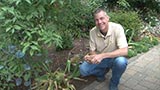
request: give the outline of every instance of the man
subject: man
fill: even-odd
[[[123,27],[119,24],[113,23],[114,22],[109,22],[109,17],[105,11],[105,10],[104,10],[100,8],[94,12],[94,18],[96,26],[90,31],[90,42],[89,40],[90,48],[90,53],[84,56],[85,61],[80,65],[80,72],[82,76],[84,76],[95,75],[99,81],[104,81],[105,79],[106,69],[108,68],[112,69],[112,77],[110,80],[109,86],[109,90],[118,90],[118,85],[121,77],[125,70],[127,66],[127,60],[124,56],[128,54],[128,46],[126,38]]]

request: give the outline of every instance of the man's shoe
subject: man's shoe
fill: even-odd
[[[118,87],[112,86],[111,87],[110,85],[109,90],[118,90]]]
[[[105,73],[105,74],[109,72],[110,68],[106,68]]]
[[[98,82],[102,82],[105,81],[106,77],[105,79],[105,76],[101,77],[97,77],[96,79]],[[110,68],[106,68],[105,73],[104,75],[109,72]]]
[[[113,84],[110,80],[109,86],[109,90],[118,90],[118,86]]]
[[[104,82],[106,78],[104,77],[97,77],[96,80],[98,82]]]

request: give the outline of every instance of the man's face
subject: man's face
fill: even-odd
[[[108,26],[109,16],[103,11],[98,12],[100,13],[95,14],[95,16],[94,17],[96,26],[103,32],[105,32],[103,33],[107,32]]]

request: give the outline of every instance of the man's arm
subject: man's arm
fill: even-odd
[[[101,56],[103,58],[112,58],[120,56],[127,56],[128,54],[128,47],[124,47],[126,48],[121,48],[116,50],[112,52],[102,53]]]
[[[89,56],[93,58],[89,58],[92,60],[89,60],[91,63],[96,64],[100,63],[104,58],[112,58],[120,56],[124,56],[128,55],[128,47],[124,47],[126,48],[121,48],[116,50],[112,52],[110,52],[104,53],[91,55]]]

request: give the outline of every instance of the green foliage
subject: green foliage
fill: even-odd
[[[42,73],[45,67],[45,66],[41,64],[49,62],[48,61],[48,56],[49,55],[45,54],[46,46],[53,46],[58,47],[61,49],[71,48],[73,45],[72,40],[73,42],[73,37],[80,37],[82,31],[79,30],[87,28],[91,25],[85,24],[89,22],[87,20],[86,22],[87,17],[91,15],[90,13],[88,16],[89,10],[90,12],[92,8],[87,9],[90,7],[78,0],[69,0],[65,1],[61,0],[1,0],[0,3],[0,36],[2,36],[2,38],[0,38],[1,46],[0,44],[0,49],[6,49],[10,45],[15,46],[17,51],[11,54],[7,51],[3,51],[0,53],[3,53],[1,59],[0,63],[1,69],[1,76],[0,74],[1,81],[1,85],[2,89],[8,89],[6,88],[12,89],[15,87],[19,86],[23,86],[23,84],[27,84],[28,87],[32,86],[31,85],[32,80],[40,75],[39,73]],[[68,85],[69,83],[67,79],[66,83],[62,83]],[[20,57],[21,58],[17,58],[16,56]],[[58,74],[55,71],[56,75]],[[56,84],[54,85],[58,85],[60,84]],[[73,71],[76,72],[77,70]],[[17,54],[15,53],[18,52]]]
[[[137,55],[137,54],[136,50],[130,49],[128,51],[128,56],[129,58]]]
[[[66,66],[65,70],[61,70],[60,68],[53,72],[51,70],[46,64],[43,64],[43,65],[45,68],[46,73],[45,74],[41,76],[36,78],[36,84],[35,82],[32,88],[32,89],[43,90],[54,90],[52,89],[61,90],[76,90],[73,84],[69,83],[73,80],[71,79],[80,79],[76,77],[79,76],[79,66],[77,62],[77,65],[73,66],[72,65],[70,60],[67,60],[66,65]]]
[[[4,1],[3,1],[1,9],[0,16],[2,20],[1,27],[2,30],[5,31],[7,37],[5,38],[9,40],[10,39],[11,43],[20,45],[20,46],[23,50],[24,53],[29,52],[31,56],[32,55],[41,51],[41,45],[45,43],[46,44],[48,44],[48,42],[54,42],[56,45],[61,46],[61,37],[54,32],[56,28],[53,23],[52,29],[51,27],[50,30],[47,26],[48,23],[53,19],[49,19],[55,16],[57,12],[53,9],[51,9],[50,11],[46,11],[53,5],[48,1],[34,1],[26,0],[26,2],[24,1],[18,0],[14,1],[6,0]],[[46,38],[46,32],[47,34],[50,33],[54,35],[51,35]],[[51,11],[52,10],[53,10],[51,15]],[[60,1],[59,2],[60,4]]]
[[[130,42],[136,38],[136,36],[137,38],[139,34],[142,26],[142,22],[137,13],[136,12],[128,11],[129,12],[123,11],[116,11],[118,12],[113,12],[109,13],[110,18],[111,16],[110,21],[111,21],[119,23],[123,26],[126,33],[126,34],[128,41],[129,42]]]
[[[66,49],[70,49],[73,48],[73,37],[71,33],[72,32],[66,31],[65,31],[61,34],[62,36],[62,47],[57,46],[56,49],[57,51]]]
[[[17,47],[13,45],[9,45],[7,46],[2,48],[0,52],[0,58],[1,56],[0,65],[0,80],[1,78],[0,85],[0,89],[5,90],[11,90],[15,88],[16,87],[23,86],[29,88],[31,85],[32,79],[36,77],[42,72],[41,68],[43,68],[42,65],[42,63],[44,63],[48,64],[48,59],[47,59],[45,54],[43,52],[43,56],[42,54],[37,54],[36,56],[32,57],[30,57],[30,55],[25,54]],[[36,58],[36,60],[33,60],[33,58]]]
[[[160,1],[158,0],[126,0],[130,5],[132,8],[142,10],[140,11],[144,11],[145,14],[147,11],[148,10],[153,10],[157,12],[158,14],[160,11],[160,4],[159,6]]]
[[[121,7],[126,9],[130,7],[129,3],[125,0],[118,0],[117,2],[120,8]]]
[[[129,49],[128,53],[128,57],[132,57],[137,55],[139,53],[147,52],[149,49],[150,48],[158,44],[159,42],[157,38],[153,36],[154,37],[148,36],[144,36],[146,37],[143,37],[141,41],[137,42],[129,43],[130,48]]]
[[[147,12],[143,15],[141,15],[141,16],[145,22],[146,22],[152,26],[153,27],[157,25],[158,22],[159,24],[160,21],[160,20],[159,20],[157,15],[159,14],[155,12],[156,11],[151,10]]]
[[[157,21],[157,17],[159,17],[160,9],[160,1],[158,0],[126,0],[130,5],[130,9],[137,11],[140,11],[137,13],[139,13],[144,21],[151,24],[152,26],[156,26],[155,25]]]
[[[52,20],[56,21],[54,17],[57,15],[58,8],[53,8],[57,6],[54,5],[59,5],[63,6],[63,2],[62,1],[50,0],[33,0],[35,1],[27,0],[1,0],[0,3],[0,35],[3,38],[0,38],[0,44],[1,42],[0,49],[0,58],[1,56],[0,65],[1,66],[0,73],[1,73],[0,78],[1,79],[0,83],[0,89],[5,90],[11,90],[15,88],[16,87],[22,86],[31,87],[31,82],[33,82],[34,78],[38,76],[43,72],[42,69],[42,63],[47,63],[48,65],[48,55],[46,54],[45,47],[47,45],[51,45],[60,46],[61,48],[62,40],[61,36],[55,31],[58,29],[56,24]]]

